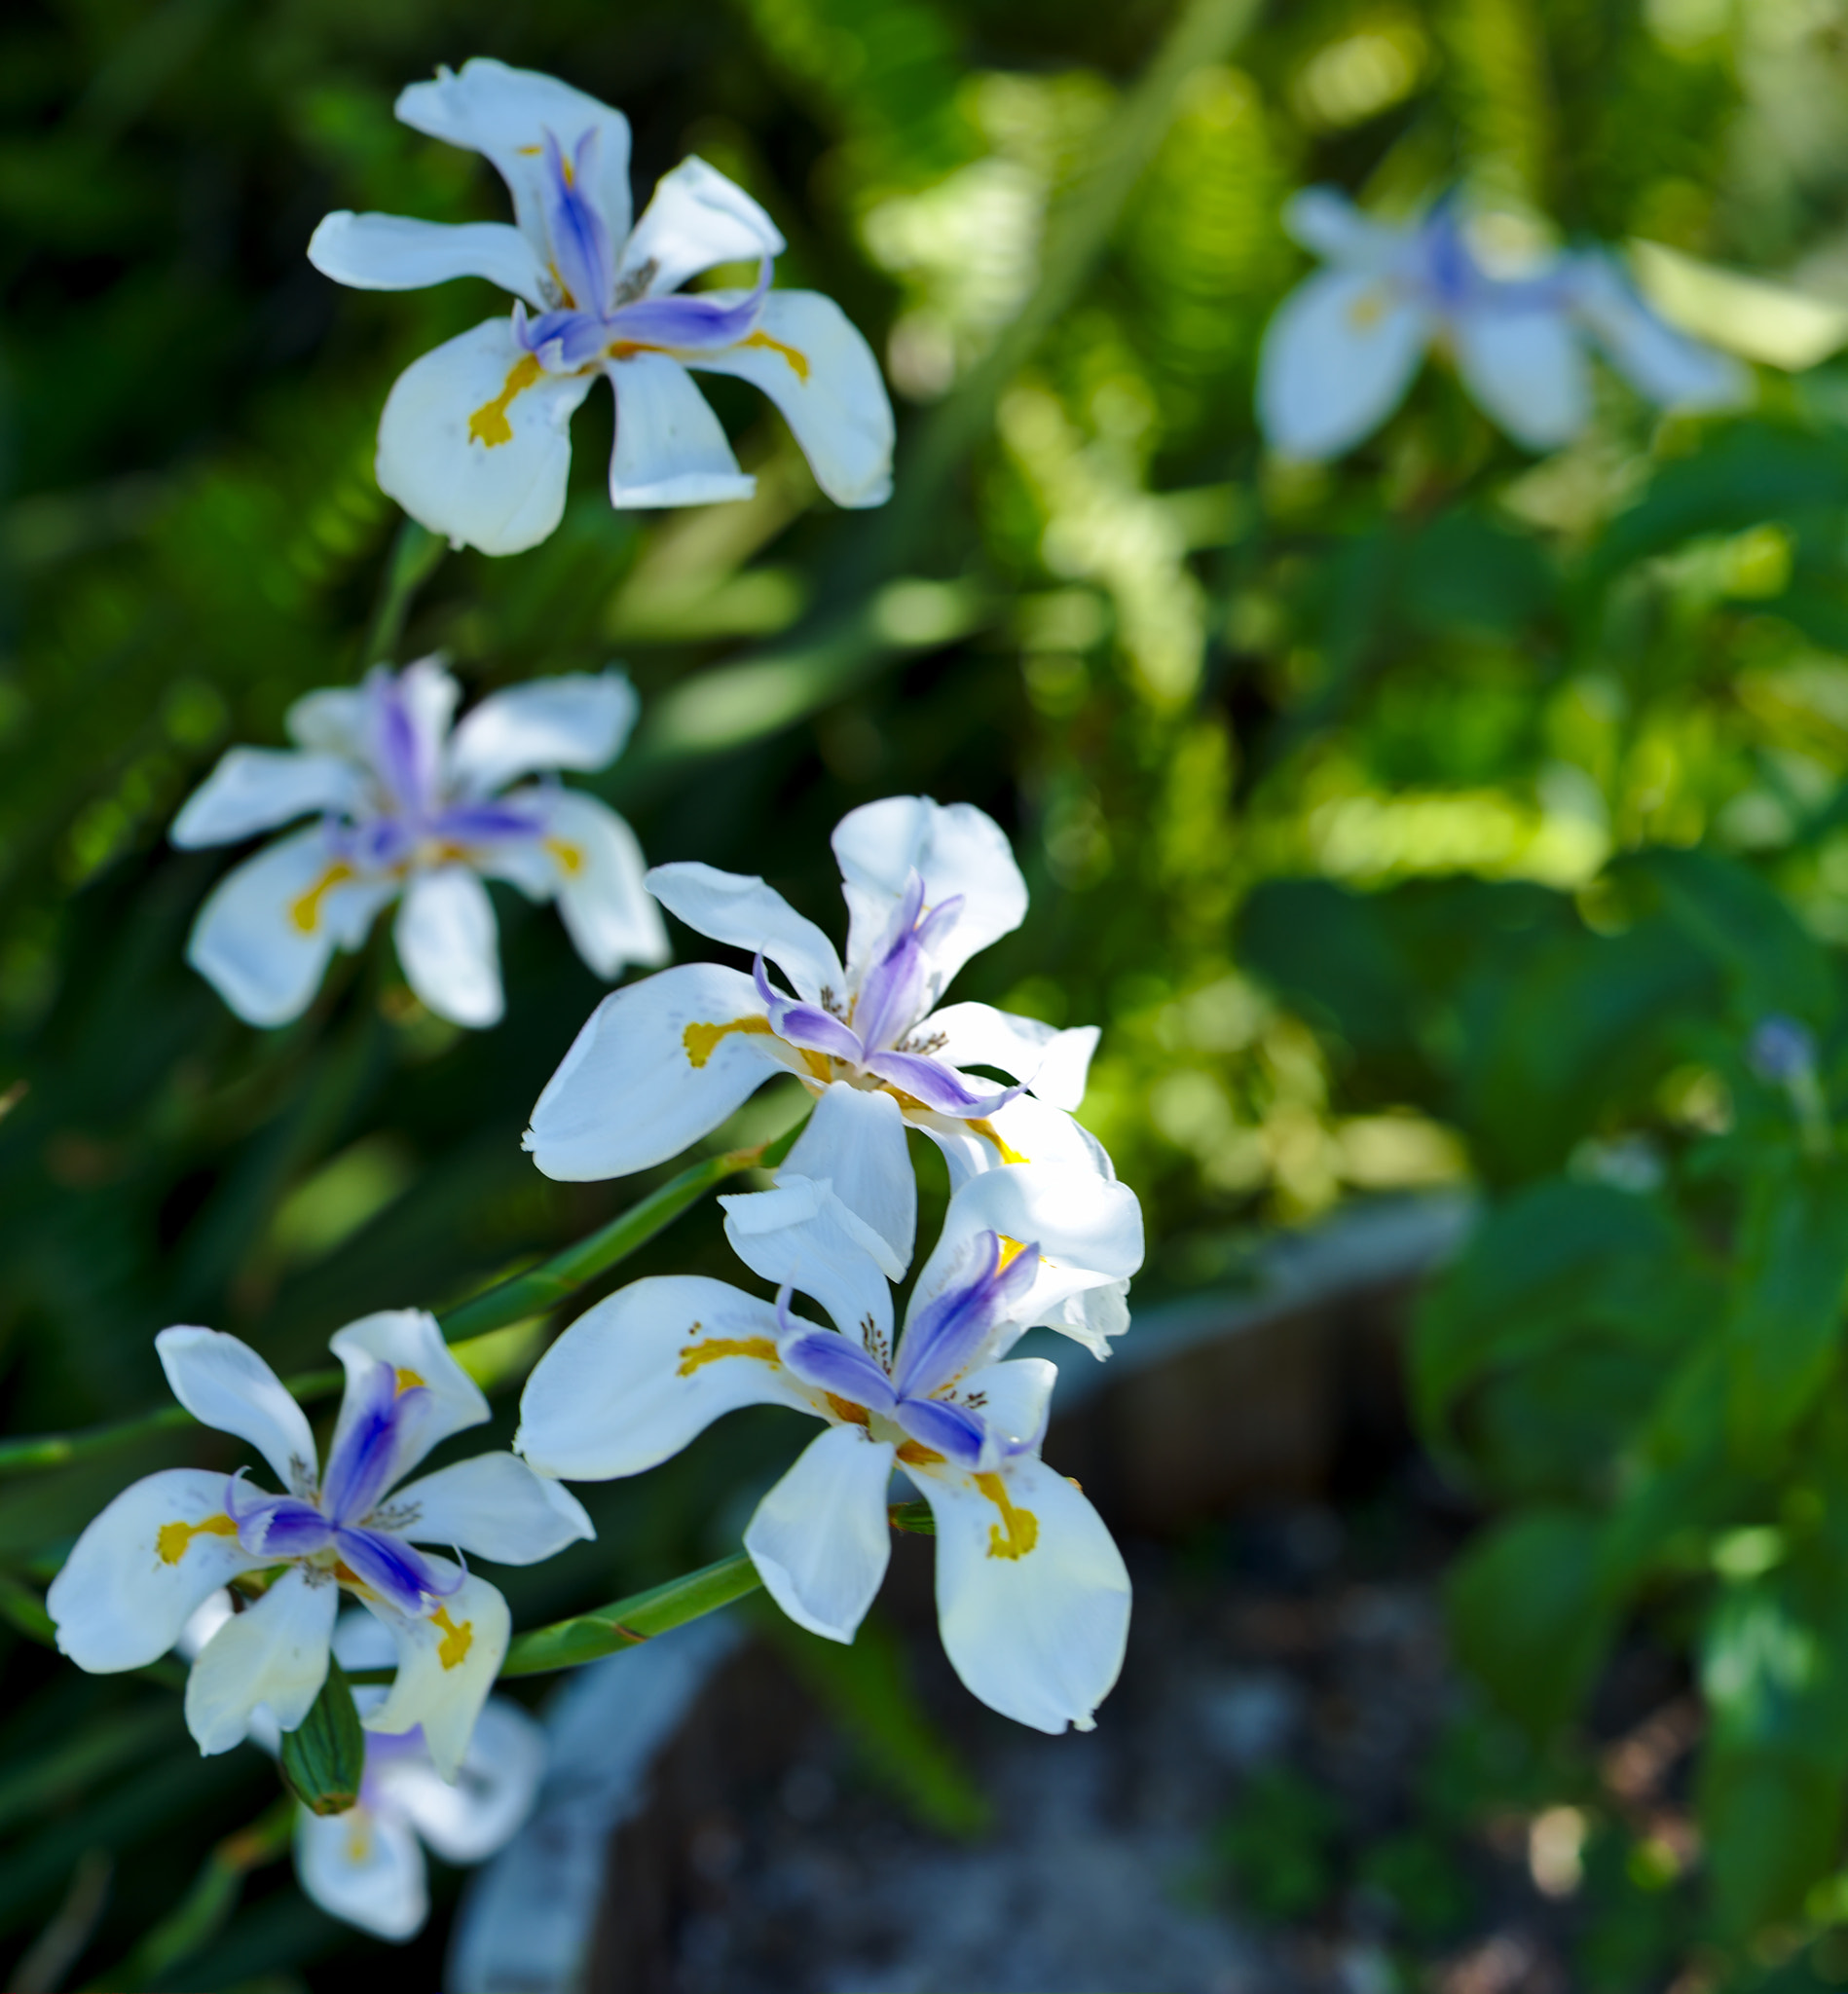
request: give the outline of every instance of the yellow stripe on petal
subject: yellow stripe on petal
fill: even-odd
[[[972,1477],[980,1493],[999,1509],[1003,1522],[990,1528],[988,1557],[1016,1561],[1032,1552],[1037,1545],[1038,1520],[1033,1512],[1016,1507],[1011,1500],[1002,1477],[995,1473],[980,1473]]]
[[[394,1367],[395,1392],[400,1394],[408,1390],[424,1386],[426,1382],[417,1371],[404,1367]]]
[[[584,853],[580,847],[560,838],[549,836],[543,840],[544,847],[567,876],[574,876],[583,869],[585,863]]]
[[[157,1551],[163,1563],[171,1566],[179,1564],[194,1538],[201,1535],[237,1538],[239,1527],[229,1515],[220,1513],[193,1524],[177,1520],[160,1527],[157,1537]]]
[[[444,1637],[439,1643],[437,1652],[442,1668],[447,1671],[459,1666],[466,1657],[472,1644],[473,1634],[471,1621],[465,1620],[458,1625],[451,1620],[447,1607],[439,1605],[429,1617],[432,1623]]]
[[[967,1121],[964,1126],[973,1132],[981,1136],[993,1145],[1003,1165],[1025,1163],[1030,1160],[1010,1146],[995,1128],[991,1121],[984,1119]]]
[[[759,1336],[742,1339],[714,1338],[683,1347],[676,1375],[683,1377],[690,1376],[703,1365],[724,1358],[738,1356],[753,1358],[776,1366],[779,1360],[774,1340]]]
[[[1026,1243],[1005,1235],[997,1235],[1000,1249],[995,1272],[999,1274],[1006,1271],[1020,1254],[1028,1250]]]
[[[810,363],[806,355],[796,349],[782,342],[759,330],[752,333],[739,343],[743,347],[773,351],[784,358],[801,383],[806,385],[810,375]]]
[[[687,1024],[683,1033],[683,1043],[691,1067],[701,1069],[708,1063],[718,1044],[730,1034],[776,1036],[767,1017],[754,1015],[721,1023],[703,1022]]]
[[[506,411],[516,396],[538,380],[542,370],[536,357],[526,353],[508,372],[500,394],[480,407],[469,417],[469,436],[490,448],[510,442],[513,434]]]
[[[292,925],[303,934],[312,936],[319,925],[322,902],[333,889],[356,876],[352,868],[343,861],[336,861],[328,865],[315,882],[290,904],[289,916]]]

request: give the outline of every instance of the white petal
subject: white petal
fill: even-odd
[[[777,1316],[773,1307],[708,1276],[648,1276],[615,1292],[576,1318],[540,1360],[526,1385],[515,1447],[540,1473],[577,1480],[603,1480],[641,1472],[674,1456],[723,1413],[752,1404],[783,1404],[813,1411],[810,1396],[776,1359]]]
[[[1314,187],[1299,191],[1286,203],[1281,219],[1286,232],[1299,243],[1332,262],[1350,268],[1377,272],[1391,269],[1405,253],[1417,231],[1384,224],[1363,214],[1343,193],[1329,187]]]
[[[192,794],[175,819],[169,832],[170,841],[179,848],[195,848],[236,841],[259,831],[272,829],[310,812],[352,810],[363,796],[363,777],[351,763],[332,756],[236,747],[226,753],[205,782]]]
[[[455,1546],[464,1553],[506,1565],[528,1565],[549,1558],[575,1540],[595,1538],[595,1530],[579,1502],[557,1482],[539,1476],[523,1460],[508,1452],[491,1452],[454,1464],[396,1490],[390,1497],[391,1531],[415,1543]],[[408,1509],[417,1512],[409,1521],[396,1521]]]
[[[56,1626],[57,1646],[79,1667],[94,1674],[146,1666],[175,1646],[193,1612],[233,1576],[257,1569],[264,1562],[241,1551],[234,1535],[205,1532],[168,1536],[164,1555],[161,1533],[173,1524],[194,1525],[224,1516],[228,1477],[217,1471],[180,1467],[150,1475],[125,1489],[83,1532],[47,1593],[46,1606]]]
[[[320,688],[302,695],[288,707],[283,722],[289,737],[305,750],[334,756],[350,761],[364,761],[367,754],[367,696],[357,688]]]
[[[481,700],[457,727],[445,757],[447,780],[455,790],[487,796],[526,774],[556,769],[596,770],[613,761],[627,741],[640,706],[626,674],[612,670],[600,674],[562,675],[507,687]]]
[[[403,1476],[431,1450],[453,1434],[487,1422],[492,1413],[485,1395],[461,1366],[444,1341],[435,1317],[423,1310],[376,1311],[343,1328],[330,1339],[330,1351],[344,1366],[348,1383],[328,1458],[339,1449],[351,1423],[358,1386],[378,1362],[388,1364],[401,1374],[400,1384],[422,1385],[431,1396],[424,1417],[404,1436],[400,1454],[393,1463],[393,1481]]]
[[[262,1453],[287,1492],[305,1494],[315,1485],[316,1452],[307,1417],[270,1366],[254,1349],[234,1336],[189,1325],[163,1329],[154,1341],[167,1383],[181,1405],[204,1425],[247,1440]]]
[[[849,961],[858,971],[870,959],[914,870],[923,878],[927,910],[957,895],[964,902],[958,918],[931,954],[942,987],[970,956],[1019,926],[1027,909],[1027,890],[1004,832],[984,812],[965,802],[943,807],[926,796],[898,796],[862,806],[839,821],[832,839],[850,914]]]
[[[541,264],[532,244],[518,229],[502,223],[442,224],[374,212],[335,211],[322,218],[306,249],[310,262],[327,277],[351,287],[385,291],[416,289],[469,276],[482,277],[543,311],[545,304]]]
[[[549,842],[558,910],[580,957],[599,975],[611,979],[631,963],[652,967],[667,960],[671,950],[659,907],[645,886],[647,863],[632,830],[623,819],[598,798],[573,790],[560,790],[547,800]]]
[[[209,1594],[189,1615],[173,1644],[173,1651],[186,1661],[194,1659],[209,1639],[237,1611],[230,1590],[220,1587]]]
[[[1613,365],[1645,396],[1664,407],[1714,409],[1740,405],[1751,396],[1751,374],[1735,357],[1719,351],[1672,326],[1648,305],[1608,256],[1596,254],[1573,258],[1571,269],[1574,308],[1599,341]]]
[[[189,1674],[185,1696],[185,1722],[204,1755],[230,1751],[249,1735],[258,1705],[265,1705],[284,1733],[301,1725],[326,1676],[339,1591],[330,1574],[297,1565],[291,1567],[250,1606],[226,1623],[202,1649]]]
[[[941,1635],[952,1666],[971,1692],[1003,1715],[1047,1733],[1092,1728],[1092,1713],[1116,1682],[1125,1650],[1130,1604],[1130,1583],[1120,1553],[1094,1509],[1075,1487],[1035,1459],[1021,1458],[983,1482],[1005,1493],[1017,1520],[1012,1526],[999,1504],[973,1478],[927,1471],[912,1474],[932,1508],[937,1530],[937,1595]]]
[[[1016,1358],[985,1365],[968,1374],[957,1385],[955,1396],[965,1400],[979,1394],[985,1420],[998,1431],[1016,1442],[1037,1447],[1047,1427],[1053,1392],[1057,1381],[1057,1366],[1043,1358]]]
[[[1070,1296],[1047,1313],[1047,1322],[1085,1347],[1100,1360],[1109,1356],[1112,1341],[1127,1332],[1131,1319],[1127,1302],[1129,1284],[1127,1279],[1108,1283]]]
[[[389,1668],[394,1665],[396,1652],[395,1641],[383,1623],[361,1607],[355,1606],[342,1610],[337,1620],[331,1647],[335,1657],[347,1672]],[[375,1704],[383,1700],[384,1690],[368,1685],[355,1687],[355,1697],[371,1697]]]
[[[249,1024],[277,1026],[300,1015],[314,997],[336,945],[354,946],[396,888],[389,880],[350,879],[333,855],[318,825],[267,847],[221,878],[203,905],[187,943],[187,961],[212,983],[229,1007]]]
[[[655,297],[678,289],[690,277],[721,263],[778,256],[786,245],[770,217],[752,197],[697,156],[689,157],[661,179],[620,256],[619,280],[650,267],[646,291]]]
[[[764,1020],[764,1008],[749,977],[718,965],[692,964],[672,968],[610,994],[592,1014],[536,1105],[524,1144],[542,1172],[559,1180],[581,1181],[625,1175],[670,1159],[721,1124],[781,1063],[766,1028],[724,1031],[722,1026],[746,1019]]]
[[[1061,1109],[1075,1110],[1083,1100],[1090,1063],[1100,1033],[1096,1026],[1077,1027],[1062,1031],[1042,1021],[1003,1012],[979,1003],[958,1003],[933,1013],[918,1027],[919,1036],[942,1036],[943,1042],[937,1055],[956,1067],[978,1066],[994,1068],[1016,1080],[1028,1082],[1036,1097]]]
[[[522,551],[548,537],[562,517],[571,459],[569,421],[588,392],[596,375],[541,376],[521,387],[516,371],[525,359],[508,319],[496,317],[422,355],[397,379],[387,400],[380,423],[376,470],[379,486],[431,533],[494,555]],[[491,444],[471,433],[471,419],[499,402],[514,388],[504,406],[505,434],[484,413],[481,426],[500,437]]]
[[[306,1808],[298,1810],[293,1840],[296,1876],[305,1894],[330,1915],[381,1939],[400,1942],[421,1931],[429,1913],[425,1861],[410,1825],[388,1813],[363,1804],[341,1816],[316,1816]]]
[[[745,379],[762,390],[780,409],[825,494],[843,507],[869,507],[884,503],[891,495],[895,426],[891,404],[878,363],[865,338],[832,300],[819,293],[778,290],[765,296],[756,330],[743,342],[717,354],[687,353],[687,366]]]
[[[641,351],[609,362],[606,369],[616,394],[615,438],[610,476],[610,501],[618,509],[723,502],[747,498],[756,491],[756,479],[742,472],[721,425],[680,361],[660,352]]]
[[[811,1632],[836,1642],[851,1643],[883,1579],[890,1554],[890,1532],[885,1501],[896,1452],[892,1444],[872,1441],[861,1426],[835,1425],[814,1440],[759,1504],[744,1535],[744,1545],[771,1596],[789,1617]]]
[[[1581,431],[1590,416],[1589,382],[1579,336],[1562,310],[1514,311],[1488,309],[1460,315],[1452,331],[1459,372],[1473,398],[1505,432],[1528,448],[1538,451],[1558,447]]]
[[[497,927],[491,900],[479,877],[466,867],[454,865],[415,875],[406,890],[393,930],[398,958],[412,989],[429,1010],[460,1024],[479,1028],[498,1023],[504,1011],[499,961]]]
[[[948,1117],[912,1114],[907,1119],[937,1144],[946,1158],[953,1191],[980,1173],[1026,1163],[1062,1165],[1115,1182],[1115,1170],[1107,1154],[1093,1136],[1066,1111],[1022,1094],[980,1123],[960,1122]]]
[[[787,1284],[816,1300],[838,1328],[859,1340],[863,1323],[871,1322],[875,1348],[891,1349],[893,1318],[889,1281],[902,1276],[885,1242],[836,1197],[831,1186],[784,1171],[772,1191],[721,1198],[727,1238],[743,1264],[777,1288]]]
[[[1284,300],[1265,332],[1259,358],[1256,412],[1268,442],[1284,458],[1317,460],[1338,456],[1370,435],[1400,403],[1426,350],[1431,328],[1423,313],[1398,295],[1386,280],[1361,270],[1335,269],[1311,276]]]
[[[445,1781],[456,1779],[476,1720],[505,1656],[510,1634],[510,1612],[498,1589],[439,1558],[429,1560],[443,1579],[460,1576],[462,1583],[429,1614],[406,1615],[382,1600],[366,1597],[365,1604],[392,1634],[398,1648],[398,1670],[386,1703],[361,1718],[366,1730],[399,1734],[421,1724],[433,1764]]]
[[[398,120],[425,133],[481,153],[493,163],[509,188],[523,234],[537,246],[546,242],[544,139],[549,130],[569,158],[586,130],[599,131],[598,167],[592,195],[615,243],[630,232],[629,127],[621,113],[543,73],[511,68],[492,58],[476,57],[465,63],[459,74],[440,66],[435,81],[410,86],[401,92],[394,107]]]
[[[646,877],[648,890],[667,909],[698,933],[754,954],[761,952],[786,975],[798,996],[810,1003],[819,1002],[825,990],[844,995],[844,973],[831,942],[818,926],[799,914],[759,877],[734,874],[698,863],[682,862],[654,867]]]
[[[545,1730],[520,1708],[505,1698],[491,1697],[480,1713],[455,1783],[445,1783],[423,1755],[394,1754],[370,1771],[383,1808],[404,1817],[438,1856],[451,1864],[475,1864],[497,1852],[514,1834],[530,1813],[547,1764]]]
[[[911,1259],[915,1240],[916,1186],[905,1136],[903,1116],[896,1098],[882,1090],[867,1090],[837,1081],[826,1089],[778,1175],[831,1181],[835,1197],[883,1242],[882,1268],[893,1281],[901,1279]]]

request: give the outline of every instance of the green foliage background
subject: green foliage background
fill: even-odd
[[[163,826],[226,744],[274,741],[297,693],[355,677],[396,524],[369,470],[378,406],[404,363],[500,306],[474,281],[395,297],[335,291],[301,254],[315,219],[337,205],[460,220],[502,212],[491,171],[390,120],[403,82],[479,53],[564,75],[633,120],[639,187],[695,149],[764,201],[792,244],[778,277],[834,294],[886,355],[903,403],[899,497],[883,515],[833,514],[763,404],[714,389],[760,491],[747,506],[615,516],[603,498],[608,400],[579,415],[573,499],[558,535],[517,560],[447,557],[417,600],[402,655],[444,647],[472,689],[625,658],[646,700],[639,741],[603,785],[651,855],[757,870],[835,925],[826,831],[855,802],[912,789],[980,803],[1011,830],[1034,894],[1028,926],[972,966],[963,994],[1107,1030],[1087,1112],[1150,1216],[1149,1298],[1235,1275],[1257,1233],[1359,1196],[1473,1179],[1485,1229],[1422,1321],[1415,1379],[1426,1433],[1450,1468],[1503,1513],[1456,1576],[1460,1647],[1507,1706],[1539,1730],[1570,1722],[1615,1632],[1638,1610],[1692,1654],[1713,1715],[1702,1782],[1718,1934],[1830,1923],[1848,1757],[1848,1450],[1840,1374],[1848,1172],[1745,1058],[1750,1030],[1772,1011],[1805,1021],[1836,1085],[1848,873],[1848,367],[1761,377],[1749,416],[1660,420],[1606,376],[1592,432],[1539,464],[1498,438],[1436,366],[1378,440],[1328,471],[1267,462],[1249,416],[1259,333],[1303,264],[1276,221],[1292,187],[1331,179],[1389,206],[1453,180],[1578,231],[1839,285],[1848,169],[1848,17],[1834,0],[1331,0],[1191,12],[1199,52],[1164,98],[1132,93],[1176,18],[1156,0],[746,0],[501,8],[398,0],[28,0],[0,24],[0,1080],[29,1089],[0,1129],[0,1389],[15,1433],[120,1418],[162,1400],[151,1333],[184,1319],[241,1333],[288,1371],[368,1308],[445,1301],[580,1235],[645,1188],[549,1184],[518,1151],[527,1110],[599,992],[549,915],[501,900],[509,1022],[468,1037],[420,1010],[378,936],[294,1028],[251,1033],[181,963],[185,931],[223,856],[166,850]],[[0,1936],[24,1947],[92,1850],[117,1861],[111,1902],[81,1972],[102,1971],[184,1895],[207,1850],[274,1791],[254,1754],[200,1762],[164,1691],[80,1678],[15,1639],[0,1727]],[[634,1488],[592,1492],[601,1541],[507,1583],[521,1624],[708,1557],[789,1438],[770,1414]],[[280,1885],[261,1884],[218,1934],[148,1984],[346,1984],[375,1957]],[[122,1479],[211,1447],[190,1435],[0,1490],[0,1569],[33,1583]],[[719,1262],[707,1213],[649,1250],[639,1270]],[[766,1095],[722,1141],[773,1133],[793,1105]],[[1147,170],[1110,181],[1145,127]],[[1123,197],[1094,257],[1085,229]]]

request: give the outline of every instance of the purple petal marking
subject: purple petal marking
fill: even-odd
[[[403,696],[401,682],[388,668],[378,667],[368,675],[364,688],[368,698],[370,757],[377,777],[388,795],[408,814],[421,818],[434,794],[438,743],[425,740]]]
[[[897,1399],[888,1375],[864,1348],[840,1332],[811,1328],[778,1345],[782,1362],[798,1378],[820,1390],[832,1393],[871,1412],[890,1415]]]
[[[261,1496],[241,1510],[234,1506],[237,1484],[235,1477],[227,1492],[227,1512],[238,1526],[239,1543],[250,1555],[277,1559],[301,1558],[326,1548],[332,1540],[332,1529],[317,1505],[297,1497]]]
[[[973,1469],[981,1459],[989,1430],[978,1412],[953,1402],[930,1398],[907,1398],[900,1401],[895,1414],[896,1422],[913,1439],[960,1466]]]
[[[608,226],[585,191],[595,180],[600,138],[594,126],[579,138],[569,167],[554,133],[545,131],[545,215],[554,267],[573,306],[583,314],[600,316],[608,312],[614,293],[614,262]]]
[[[960,917],[965,904],[965,896],[955,894],[940,904],[929,911],[917,927],[916,936],[918,946],[928,955],[936,944],[953,928]]]
[[[909,1029],[926,1009],[928,969],[916,930],[924,890],[922,878],[912,869],[906,890],[871,964],[863,975],[853,1007],[854,1026],[869,1051],[891,1048]]]
[[[423,1417],[431,1397],[426,1386],[399,1390],[393,1366],[381,1362],[373,1365],[354,1388],[357,1400],[353,1417],[329,1458],[322,1495],[323,1511],[337,1528],[357,1524],[365,1518],[395,1478],[395,1468],[406,1427]]]
[[[343,1561],[359,1579],[406,1612],[418,1613],[426,1598],[442,1598],[457,1592],[462,1581],[462,1574],[443,1580],[424,1555],[402,1540],[384,1532],[360,1528],[338,1528],[333,1533],[333,1543]]]
[[[544,823],[538,816],[507,803],[488,801],[453,805],[441,811],[429,826],[433,836],[461,843],[480,843],[514,837],[536,837],[543,834]]]
[[[554,309],[529,320],[522,305],[515,303],[513,330],[519,344],[537,358],[548,373],[571,373],[604,354],[610,339],[601,314],[568,308]]]
[[[898,1354],[895,1381],[902,1400],[923,1398],[947,1387],[980,1356],[994,1329],[1010,1319],[1010,1312],[1032,1287],[1040,1262],[1037,1242],[1027,1245],[1003,1268],[1001,1239],[994,1232],[982,1232],[974,1239],[972,1259],[978,1271],[972,1279],[947,1286],[924,1305],[906,1324]]]
[[[864,1046],[858,1034],[832,1014],[816,1006],[782,997],[769,982],[763,957],[759,951],[754,961],[754,978],[759,996],[765,1004],[773,1030],[787,1042],[859,1064],[864,1056]]]
[[[958,1073],[946,1063],[923,1054],[881,1052],[869,1054],[863,1062],[869,1071],[908,1092],[930,1109],[959,1118],[979,1120],[992,1115],[1027,1090],[1022,1083],[997,1092],[979,1095],[972,1092]]]
[[[727,305],[710,294],[674,293],[659,297],[644,297],[608,313],[604,322],[609,342],[666,349],[675,351],[715,351],[736,345],[754,330],[770,280],[772,262],[768,257],[761,259],[755,288],[741,300]]]

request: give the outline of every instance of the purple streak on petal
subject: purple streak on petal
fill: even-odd
[[[780,1344],[779,1354],[786,1367],[806,1384],[873,1412],[890,1414],[897,1400],[890,1379],[867,1351],[842,1332],[810,1328]]]
[[[774,1030],[788,1042],[857,1063],[865,1056],[861,1038],[846,1024],[819,1007],[782,997],[769,982],[761,951],[754,958],[754,979]]]
[[[434,792],[437,743],[424,740],[405,700],[399,678],[386,667],[377,667],[368,675],[364,687],[368,704],[369,757],[381,786],[405,813],[421,818]]]
[[[614,288],[614,262],[608,226],[588,197],[588,188],[594,184],[599,145],[598,131],[594,126],[578,139],[569,170],[555,135],[545,131],[545,216],[554,268],[576,309],[584,314],[603,314],[610,304]]]
[[[982,1232],[972,1242],[973,1278],[951,1284],[928,1301],[906,1324],[898,1354],[895,1381],[902,1399],[923,1398],[946,1388],[978,1359],[997,1326],[1011,1319],[1011,1311],[1030,1289],[1038,1273],[1038,1243],[1029,1243],[1003,1268],[1001,1239],[992,1232]]]
[[[610,338],[602,317],[596,313],[562,308],[515,324],[515,336],[522,347],[539,360],[541,367],[548,373],[572,373],[603,355]]]
[[[875,955],[861,979],[853,1012],[855,1027],[869,1052],[891,1047],[896,1044],[925,1011],[928,968],[920,948],[916,929],[924,892],[923,881],[914,869]]]
[[[938,1059],[922,1054],[882,1052],[869,1054],[864,1062],[868,1070],[896,1086],[935,1111],[959,1118],[982,1119],[992,1115],[1025,1091],[1023,1083],[994,1093],[976,1094],[953,1068]]]
[[[277,1559],[302,1558],[326,1548],[332,1539],[332,1530],[325,1516],[314,1504],[293,1496],[264,1497],[235,1515],[240,1547],[254,1556]]]
[[[542,818],[510,804],[489,801],[453,805],[441,811],[430,823],[431,833],[439,838],[462,843],[486,842],[512,837],[536,837],[543,834],[545,827]]]
[[[743,299],[727,304],[713,294],[674,293],[659,297],[645,297],[609,313],[604,322],[609,342],[685,351],[713,351],[734,346],[750,335],[755,327],[769,285],[772,262],[764,257],[755,286]]]
[[[461,1573],[445,1580],[419,1551],[395,1536],[380,1531],[357,1528],[337,1528],[332,1538],[339,1556],[358,1578],[406,1612],[419,1612],[425,1598],[441,1598],[454,1594],[463,1581]]]
[[[933,907],[918,925],[916,938],[918,946],[928,955],[936,944],[954,927],[962,912],[965,903],[965,896],[954,895]]]
[[[375,1363],[355,1386],[356,1403],[352,1419],[329,1459],[322,1496],[323,1510],[337,1527],[361,1523],[393,1481],[406,1426],[422,1417],[431,1397],[426,1386],[398,1390],[395,1369],[386,1362]]]
[[[897,1423],[912,1438],[960,1466],[972,1469],[980,1461],[989,1430],[978,1412],[945,1399],[908,1398],[900,1401],[894,1416]]]

